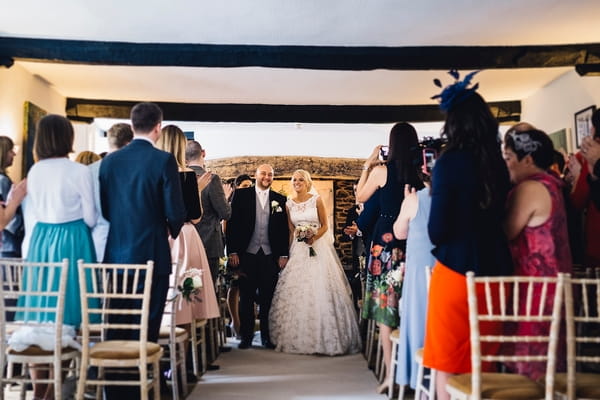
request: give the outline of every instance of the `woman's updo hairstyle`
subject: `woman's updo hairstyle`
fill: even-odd
[[[514,130],[507,132],[504,139],[504,146],[515,153],[519,161],[529,154],[532,158],[535,165],[540,168],[546,170],[553,164],[554,150],[553,143],[547,134],[540,130],[534,129],[519,132]]]

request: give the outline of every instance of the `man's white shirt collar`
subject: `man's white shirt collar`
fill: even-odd
[[[149,137],[142,135],[134,135],[133,141],[134,140],[139,139],[148,141],[149,142],[154,146],[155,146],[155,144]]]

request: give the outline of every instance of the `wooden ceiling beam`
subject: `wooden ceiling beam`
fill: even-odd
[[[3,65],[9,66],[15,60],[21,60],[102,65],[139,66],[236,67],[257,67],[332,70],[372,70],[377,69],[402,70],[492,69],[561,67],[600,61],[600,43],[556,45],[516,46],[433,46],[399,47],[289,46],[150,43],[109,42],[81,40],[38,39],[9,37],[0,37],[0,59]]]
[[[163,111],[165,120],[180,121],[233,122],[288,122],[311,123],[391,123],[399,121],[422,122],[444,121],[444,115],[436,105],[293,105],[257,104],[198,104],[162,102],[156,101]],[[138,102],[67,98],[66,110],[68,118],[79,121],[90,121],[94,118],[119,118],[128,119],[132,107]],[[521,111],[521,101],[490,102],[490,109],[500,122],[519,122]]]

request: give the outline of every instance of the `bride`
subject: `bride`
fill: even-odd
[[[311,192],[312,182],[309,172],[297,169],[293,174],[291,182],[296,195],[287,201],[291,238],[290,256],[287,265],[280,273],[271,308],[269,321],[272,341],[276,344],[276,350],[289,353],[336,355],[360,352],[361,346],[356,316],[351,298],[351,291],[333,244],[332,235],[326,235],[328,228],[325,207],[321,197]]]

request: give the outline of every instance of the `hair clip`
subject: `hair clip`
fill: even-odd
[[[440,99],[440,108],[444,111],[448,111],[455,105],[463,101],[474,93],[479,88],[479,82],[470,88],[466,88],[470,83],[472,78],[479,70],[468,73],[462,81],[459,80],[460,76],[459,71],[453,69],[448,72],[455,80],[454,83],[443,88],[442,92],[436,95],[431,97],[431,99]],[[437,79],[434,79],[434,84],[439,87],[442,88],[441,80]]]
[[[542,146],[542,142],[532,139],[529,133],[523,132],[522,133],[516,132],[511,132],[507,134],[513,139],[515,151],[524,153],[527,155],[535,152],[538,148]]]

